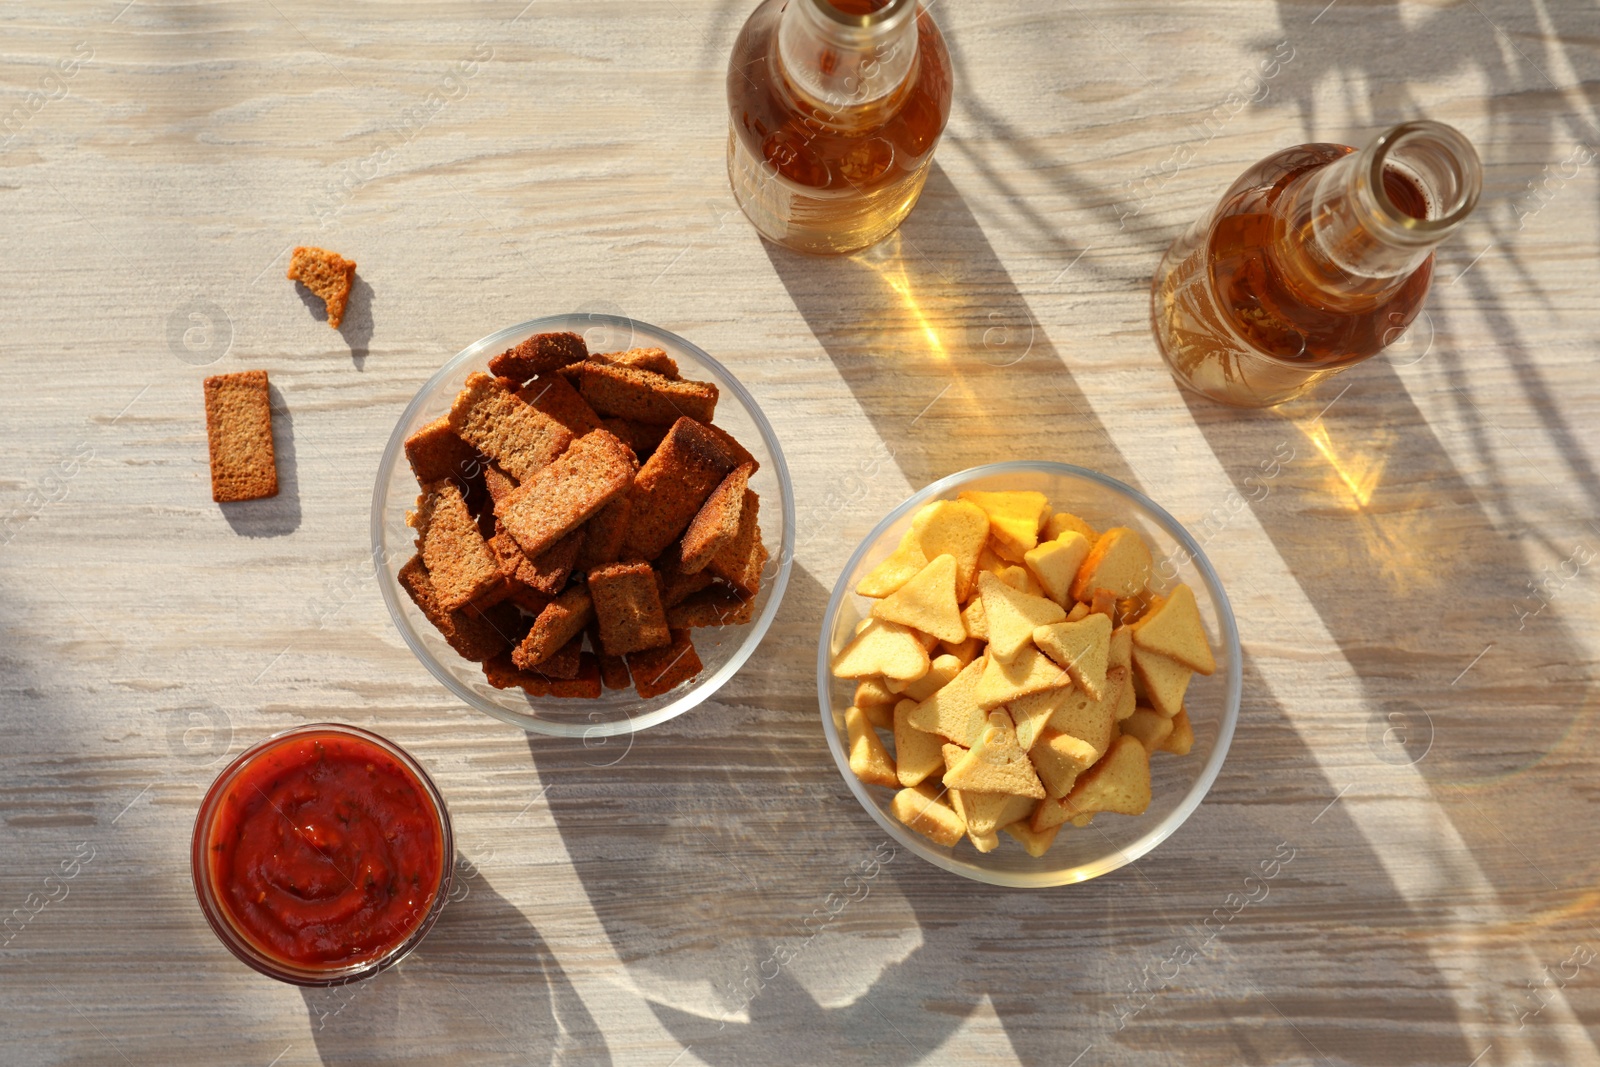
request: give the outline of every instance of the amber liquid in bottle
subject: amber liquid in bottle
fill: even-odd
[[[1356,151],[1340,144],[1310,144],[1288,149],[1256,164],[1235,182],[1215,209],[1169,248],[1153,282],[1152,321],[1159,344],[1180,383],[1213,399],[1249,407],[1280,403],[1334,372],[1372,356],[1398,340],[1422,308],[1431,283],[1432,243],[1420,239],[1415,249],[1397,251],[1364,227],[1361,212],[1325,189],[1317,205],[1320,171]],[[1439,219],[1441,206],[1419,178],[1398,164],[1380,166],[1383,209],[1397,220]],[[1319,236],[1317,217],[1342,211],[1348,217]],[[1337,229],[1339,236],[1331,245],[1326,233]],[[1390,271],[1395,262],[1405,262],[1404,269]]]
[[[793,5],[812,4],[815,0],[767,0],[750,17],[734,45],[726,78],[730,113],[729,178],[739,204],[762,235],[788,247],[812,253],[848,253],[879,241],[903,221],[923,189],[934,151],[950,112],[952,80],[948,53],[940,31],[925,9],[907,10],[900,32],[867,43],[858,38],[851,44],[871,50],[865,54],[866,71],[891,73],[894,83],[888,87],[851,75],[836,79],[837,92],[819,93],[807,87],[828,81],[851,62],[860,65],[864,54],[825,37],[797,34],[800,40],[786,59],[779,46],[780,23],[784,18],[818,17]],[[845,16],[870,16],[894,6],[891,0],[831,0],[831,6]],[[821,76],[807,80],[794,66],[807,66]]]

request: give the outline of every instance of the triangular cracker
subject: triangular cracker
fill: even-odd
[[[918,543],[926,558],[931,559],[943,554],[950,554],[957,564],[957,598],[964,601],[971,594],[979,557],[989,537],[990,529],[988,516],[979,506],[963,501],[940,500],[922,509],[912,523]]]
[[[1191,668],[1169,658],[1146,649],[1135,642],[1133,652],[1134,674],[1138,682],[1137,694],[1146,698],[1154,709],[1168,717],[1175,716],[1182,707],[1183,699],[1192,676]]]
[[[928,562],[916,540],[914,531],[908,531],[895,551],[877,565],[857,584],[856,591],[859,595],[880,598],[890,595],[914,577]]]
[[[898,590],[873,605],[871,614],[877,618],[911,627],[946,641],[959,642],[967,637],[956,595],[957,565],[953,555],[943,554],[932,560]]]
[[[1148,754],[1144,746],[1137,738],[1127,735],[1118,738],[1103,758],[1081,775],[1062,805],[1067,817],[1106,811],[1130,815],[1142,815],[1148,807],[1151,797]]]
[[[1092,614],[1074,622],[1062,622],[1037,627],[1032,633],[1033,642],[1054,661],[1068,670],[1074,682],[1094,699],[1104,699],[1111,627],[1109,616]]]
[[[943,790],[928,782],[924,782],[915,787],[900,789],[891,803],[891,813],[901,822],[946,848],[955,845],[965,833],[965,825],[958,814],[942,797]]]
[[[1061,827],[1055,826],[1041,832],[1035,832],[1027,821],[1019,821],[1003,828],[1004,832],[1019,842],[1030,856],[1037,858],[1044,856],[1053,843]]]
[[[1070,689],[1067,697],[1054,711],[1046,724],[1050,729],[1073,736],[1090,744],[1098,754],[1103,754],[1109,746],[1114,735],[1115,709],[1111,700],[1095,701],[1080,689]],[[1113,684],[1112,679],[1108,677],[1108,684]]]
[[[1053,600],[1065,608],[1071,600],[1070,589],[1079,569],[1093,547],[1085,537],[1075,531],[1068,530],[1054,540],[1042,543],[1025,554],[1025,562],[1046,594]]]
[[[949,683],[920,704],[908,715],[908,722],[913,728],[944,737],[968,748],[978,740],[986,723],[986,712],[976,702],[976,692],[985,670],[987,659],[981,656],[967,666]]]
[[[1193,591],[1185,584],[1179,583],[1165,599],[1157,602],[1131,627],[1134,641],[1145,649],[1168,657],[1204,675],[1212,675],[1217,665],[1208,643]]]
[[[904,701],[895,708],[893,722],[895,749],[895,764],[900,786],[914,787],[936,772],[942,773],[944,766],[941,751],[941,736],[914,728],[909,722],[910,714],[916,706],[912,701]]]
[[[1021,560],[1022,554],[1036,546],[1038,535],[1048,503],[1043,493],[1032,491],[964,491],[959,494],[961,499],[977,505],[988,514],[992,536],[1005,543]]]
[[[1119,728],[1124,735],[1136,737],[1145,747],[1147,752],[1152,752],[1161,747],[1173,731],[1173,721],[1151,708],[1141,707],[1125,720],[1121,722]]]
[[[920,703],[947,684],[957,676],[964,665],[956,656],[945,654],[932,659],[929,671],[920,678],[910,682],[889,682],[887,687],[895,693],[910,698],[913,703]]]
[[[894,786],[899,784],[894,760],[890,757],[865,713],[860,708],[852,707],[847,710],[845,717],[849,741],[849,762],[852,770],[863,783],[875,785]]]
[[[943,781],[947,788],[984,793],[1005,793],[1042,799],[1046,792],[1025,750],[1019,745],[1012,722],[1004,711],[990,713],[989,722],[976,745],[953,767],[946,772]]]
[[[996,576],[980,571],[978,584],[989,641],[988,651],[991,658],[1010,660],[1031,643],[1036,627],[1059,622],[1065,618],[1065,613],[1059,604],[1040,596],[1032,596],[1014,589]]]
[[[1032,746],[1052,716],[1060,706],[1075,695],[1076,691],[1068,687],[1047,690],[1018,698],[1007,703],[1005,707],[1015,726],[1020,744],[1026,749]]]
[[[872,618],[834,660],[833,672],[836,677],[860,678],[879,673],[889,680],[914,680],[926,674],[931,664],[926,650],[910,628]]]
[[[984,657],[985,669],[976,689],[975,700],[986,711],[1028,695],[1052,689],[1064,688],[1071,685],[1070,675],[1037,650],[1030,642],[1010,663],[991,655]]]
[[[1126,527],[1113,527],[1100,536],[1082,566],[1071,590],[1074,599],[1087,602],[1095,588],[1108,588],[1118,597],[1130,597],[1146,588],[1153,570],[1153,563],[1148,546],[1136,532]]]
[[[1029,750],[1029,755],[1049,797],[1059,799],[1067,796],[1079,775],[1095,763],[1101,753],[1088,743],[1071,735],[1047,729]]]

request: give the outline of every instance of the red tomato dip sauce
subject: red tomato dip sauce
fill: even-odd
[[[305,968],[342,967],[379,958],[407,940],[432,911],[445,869],[446,818],[433,790],[394,753],[354,731],[327,728],[297,731],[258,747],[222,776],[205,840],[205,867],[211,894],[243,937],[265,956]]]

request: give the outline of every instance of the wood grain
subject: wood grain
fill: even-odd
[[[1600,219],[1593,153],[1600,145],[1596,6],[1587,0],[1130,4],[938,3],[957,68],[957,103],[925,197],[897,236],[848,261],[808,260],[762,245],[726,189],[723,62],[748,6],[719,0],[318,5],[300,0],[19,0],[0,10],[0,687],[2,1060],[19,1063],[483,1063],[1600,1064],[1599,792],[1593,787],[1600,619],[1592,557],[1600,548],[1600,380],[1594,372]],[[1094,882],[1040,893],[961,882],[903,853],[821,930],[801,924],[882,841],[828,757],[814,699],[815,642],[828,592],[856,541],[911,490],[968,465],[1014,457],[1066,459],[1132,481],[1198,533],[1231,596],[1245,644],[1245,703],[1229,760],[1205,805],[1154,854]],[[761,654],[713,702],[656,730],[601,745],[528,738],[453,702],[404,648],[367,574],[368,502],[381,447],[408,399],[449,355],[502,325],[566,310],[619,311],[681,333],[735,369],[777,427],[794,477],[799,523],[796,577]],[[1161,251],[1254,158],[1305,140],[1357,142],[1419,113],[1459,125],[1484,154],[1486,194],[1467,231],[1441,249],[1427,318],[1406,347],[1277,412],[1244,415],[1186,400],[1163,369],[1148,332],[1148,280]],[[310,994],[255,977],[221,949],[194,904],[186,856],[195,805],[227,754],[285,727],[328,719],[377,728],[422,759],[448,797],[459,837],[462,895],[417,955],[379,981]],[[210,503],[200,380],[256,367],[271,373],[282,493],[272,501]],[[305,242],[357,260],[359,282],[339,332],[283,278],[289,247]]]

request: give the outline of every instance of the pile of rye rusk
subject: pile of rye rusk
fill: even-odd
[[[646,700],[670,692],[702,672],[690,630],[749,622],[767,558],[758,522],[759,497],[747,485],[759,465],[746,449],[713,422],[719,392],[715,384],[682,379],[675,361],[659,347],[592,355],[576,333],[539,334],[488,361],[489,373],[470,373],[448,414],[414,432],[404,447],[422,491],[406,522],[416,531],[416,553],[397,576],[417,606],[460,656],[480,663],[491,686],[521,688],[533,697],[595,698],[605,689],[634,688]]]
[[[941,846],[955,846],[964,835],[980,853],[994,850],[1003,830],[1034,857],[1044,856],[1065,823],[1086,827],[1098,812],[1142,815],[1151,800],[1150,754],[1159,751],[1187,755],[1195,737],[1183,702],[1192,673],[1212,674],[1216,667],[1192,589],[1180,582],[1162,595],[1151,591],[1152,553],[1137,532],[1121,525],[1099,533],[1074,514],[1053,511],[1045,495],[1035,491],[967,492],[923,506],[895,551],[862,579],[855,592],[874,601],[854,636],[832,659],[834,676],[858,680],[853,702],[845,714],[851,770],[866,784],[898,789],[889,807],[896,818]],[[892,753],[878,734],[891,734]]]

